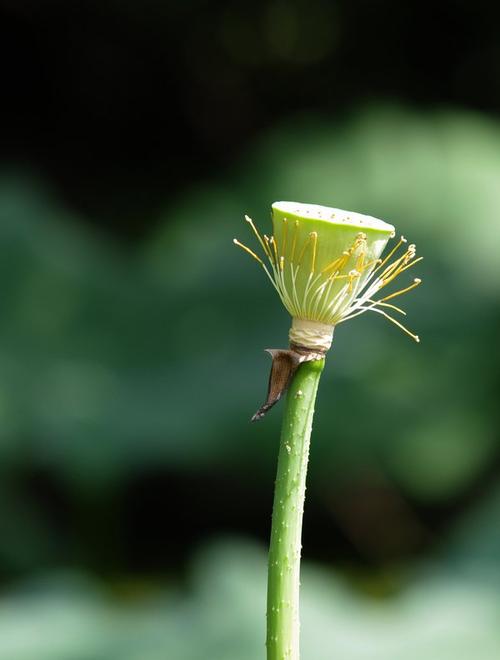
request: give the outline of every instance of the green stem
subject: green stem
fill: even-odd
[[[294,376],[287,394],[281,437],[274,499],[268,573],[267,624],[267,660],[299,660],[299,600],[301,537],[306,478],[310,439],[315,400],[319,382],[325,359],[302,364]]]

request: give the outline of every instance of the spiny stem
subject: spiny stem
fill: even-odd
[[[314,407],[319,380],[324,366],[324,359],[302,364],[297,371],[287,393],[281,437],[273,510],[268,572],[267,629],[267,660],[299,660],[299,600],[301,537],[306,477]]]

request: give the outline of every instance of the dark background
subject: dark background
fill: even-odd
[[[188,188],[194,181],[228,170],[261,132],[299,111],[323,111],[336,120],[365,104],[382,99],[395,99],[423,109],[456,106],[496,114],[499,110],[500,47],[497,26],[500,12],[493,2],[398,3],[394,2],[216,2],[31,2],[18,0],[1,4],[2,113],[2,158],[38,167],[55,184],[60,195],[86,218],[124,242],[144,238],[153,228],[166,199]]]
[[[233,235],[244,236],[243,212],[254,214],[263,228],[269,204],[280,196],[352,208],[387,218],[422,246],[424,287],[404,304],[424,341],[417,348],[378,318],[344,329],[318,404],[304,534],[304,555],[361,597],[384,601],[412,587],[415,573],[438,563],[443,576],[461,555],[484,569],[478,548],[493,548],[500,459],[498,428],[498,211],[500,199],[500,47],[498,6],[484,2],[421,3],[276,0],[272,2],[34,2],[0,2],[0,196],[2,300],[0,572],[8,616],[0,625],[16,631],[14,608],[20,590],[41,607],[48,593],[62,589],[69,609],[79,602],[82,579],[99,589],[92,606],[121,609],[127,603],[145,618],[143,594],[181,599],[166,616],[180,619],[147,658],[256,658],[261,638],[259,606],[246,652],[238,631],[232,644],[208,626],[192,649],[178,641],[196,617],[182,614],[186,598],[204,600],[196,575],[220,576],[231,561],[262,566],[269,528],[280,412],[277,408],[259,425],[247,424],[265,391],[268,363],[259,351],[267,345],[285,343],[288,321],[257,270],[229,248]],[[55,617],[29,636],[14,633],[1,658],[71,659],[128,657],[120,644],[80,645],[78,628],[60,648],[39,640],[60,625]],[[475,657],[488,660],[500,641],[485,623],[471,642]],[[143,633],[135,653],[144,660],[153,634]],[[406,624],[419,638],[426,624],[411,616]],[[489,606],[489,595],[478,595],[478,621]],[[428,643],[441,660],[457,651]],[[488,550],[493,575],[500,571],[497,552]],[[32,618],[21,602],[19,631]],[[459,641],[446,628],[442,639]],[[329,637],[318,622],[318,638]]]

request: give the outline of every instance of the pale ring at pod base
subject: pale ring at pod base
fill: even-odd
[[[253,233],[256,245],[254,250],[234,238],[234,243],[256,260],[263,269],[293,320],[289,333],[290,349],[267,349],[273,359],[266,402],[251,419],[258,420],[281,398],[298,366],[305,361],[320,359],[331,347],[335,326],[369,311],[382,315],[417,342],[420,338],[397,320],[394,315],[405,315],[404,311],[391,301],[418,286],[422,281],[416,277],[405,286],[384,295],[379,293],[398,277],[423,259],[416,256],[416,247],[401,237],[384,257],[383,252],[389,240],[395,238],[395,227],[374,217],[320,205],[281,201],[272,205],[273,235],[261,234],[252,219],[244,216]]]

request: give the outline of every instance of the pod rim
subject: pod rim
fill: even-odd
[[[295,202],[285,201],[280,201],[272,203],[272,211],[290,218],[323,222],[332,225],[352,227],[357,228],[362,231],[369,230],[380,232],[386,234],[394,234],[395,230],[394,226],[384,221],[377,218],[359,213],[321,205]]]

